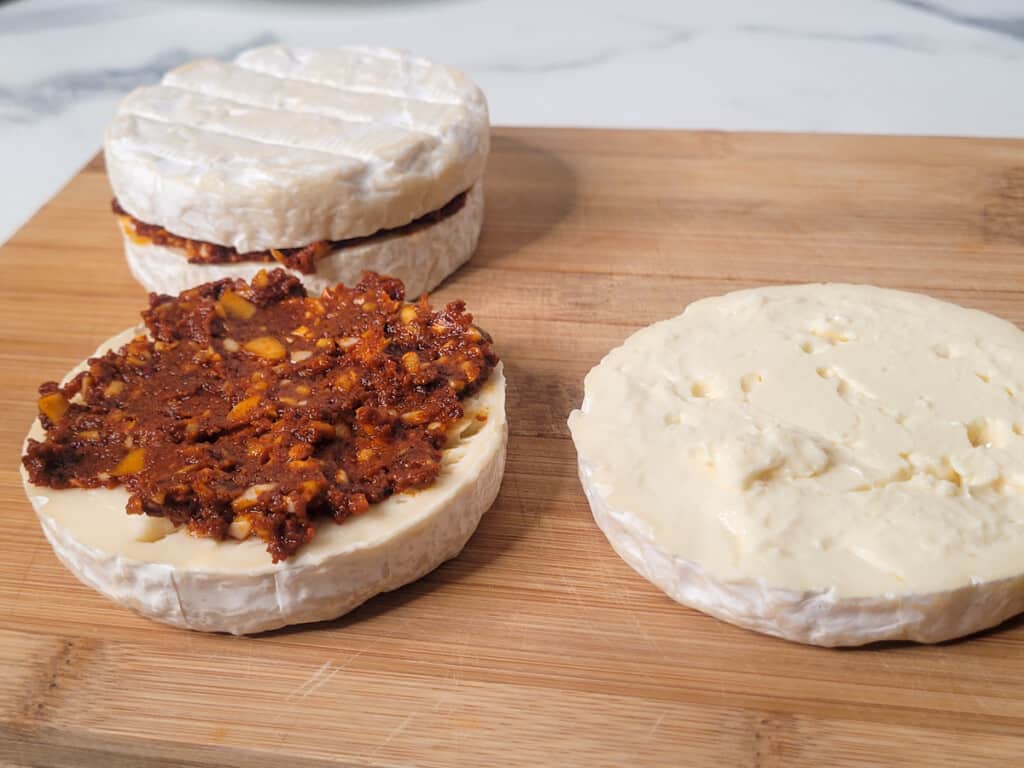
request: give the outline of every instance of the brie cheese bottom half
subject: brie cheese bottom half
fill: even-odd
[[[624,560],[677,601],[733,623],[790,640],[832,646],[898,639],[935,643],[990,627],[1024,610],[1024,331],[994,316],[920,295],[865,286],[829,284],[759,288],[695,302],[681,316],[644,328],[606,356],[586,377],[584,403],[569,419],[583,485],[597,523]]]
[[[76,577],[114,601],[152,619],[195,630],[250,634],[293,624],[338,618],[380,592],[390,591],[424,576],[462,549],[497,496],[504,469],[507,433],[504,378],[500,364],[482,388],[463,402],[465,417],[452,427],[437,481],[424,489],[391,497],[339,525],[323,519],[313,540],[291,558],[274,564],[260,538],[221,541],[193,536],[163,519],[125,513],[128,491],[121,489],[54,489],[32,485],[21,468],[25,489],[56,555]],[[141,330],[131,329],[110,339],[95,354],[124,345]],[[37,419],[28,436],[41,440],[44,431]],[[84,362],[69,374],[69,378],[85,368]]]

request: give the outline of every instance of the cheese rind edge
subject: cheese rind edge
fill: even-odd
[[[830,647],[849,647],[884,641],[901,640],[935,644],[996,626],[1024,611],[1024,575],[938,592],[913,595],[885,595],[868,598],[839,598],[830,590],[805,591],[773,587],[756,578],[733,581],[717,580],[696,562],[668,553],[631,521],[631,516],[610,506],[590,480],[590,470],[582,459],[579,463],[579,475],[594,518],[616,553],[635,571],[677,602],[737,626],[795,642]]]

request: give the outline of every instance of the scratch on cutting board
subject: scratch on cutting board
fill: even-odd
[[[656,640],[647,632],[646,628],[642,625],[636,612],[630,609],[626,609],[630,618],[634,626],[649,648],[659,655],[662,659],[666,659],[666,655]]]
[[[974,695],[973,698],[975,704],[980,714],[987,715],[997,715],[1001,713],[989,704],[982,696]]]
[[[451,704],[444,713],[449,715],[454,711],[462,684],[462,679],[465,671],[467,650],[470,644],[469,633],[460,637],[454,655],[455,660],[446,663],[446,672],[450,674],[450,686],[439,687],[430,712],[438,712],[443,705]],[[478,661],[478,657],[473,653],[473,659]]]
[[[337,674],[351,665],[363,652],[358,650],[342,664],[334,667],[332,660],[325,661],[317,670],[286,697],[286,701],[291,701],[304,699],[325,685]]]
[[[510,479],[512,482],[511,491],[509,497],[515,500],[518,511],[522,522],[529,526],[543,522],[543,516],[539,514],[535,511],[531,513],[530,509],[527,505],[522,490],[519,477],[511,474]]]
[[[380,751],[389,745],[409,724],[418,714],[418,711],[414,711],[407,714],[403,719],[372,752],[368,757],[372,759]]]
[[[897,671],[895,667],[886,652],[882,651],[877,657],[881,666],[885,672],[891,673]]]
[[[567,575],[566,571],[562,566],[557,566],[559,579],[565,589],[565,594],[570,597],[579,609],[581,621],[592,631],[591,636],[599,639],[605,645],[610,647],[615,645],[604,630],[591,618],[592,608],[580,595],[572,581]]]
[[[321,665],[317,670],[286,697],[286,701],[291,701],[297,699],[304,699],[324,684],[339,671],[340,668],[332,668],[332,663],[329,659]]]
[[[607,629],[594,621],[591,617],[594,608],[581,596],[564,568],[557,565],[559,578],[566,588],[566,593],[578,607],[582,623],[590,630],[590,637],[597,640],[607,648],[618,648],[617,641],[611,637]],[[646,632],[641,625],[635,613],[628,611],[634,623],[647,642],[655,651],[664,656],[663,652],[654,640]],[[642,671],[639,675],[650,682],[656,682],[655,678],[648,672]]]
[[[666,717],[668,713],[663,711],[660,716],[655,720],[645,737],[645,741],[649,741],[652,739]]]
[[[247,644],[247,652],[245,658],[245,662],[243,674],[246,679],[252,677],[253,664],[253,660],[255,653],[252,645]]]
[[[14,600],[15,603],[20,597],[23,591],[33,567],[41,545],[37,543],[35,547],[32,550],[30,557],[29,562],[25,568],[16,592]]]

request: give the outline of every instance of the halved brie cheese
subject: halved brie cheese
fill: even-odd
[[[304,246],[314,241],[352,238],[403,225],[442,206],[475,183],[483,173],[489,145],[487,102],[479,88],[460,72],[396,50],[352,47],[320,52],[276,45],[243,52],[232,64],[204,59],[168,72],[161,84],[138,89],[125,98],[107,132],[105,147],[107,169],[115,195],[124,209],[143,222],[160,225],[181,237],[235,247],[241,252]]]
[[[799,285],[742,291],[694,303],[680,316],[643,329],[610,353],[586,378],[584,403],[568,420],[578,452],[581,479],[595,518],[615,549],[631,566],[678,601],[739,625],[797,641],[833,646],[893,639],[937,642],[993,626],[1024,609],[1024,332],[1002,319],[916,294],[852,285]]]
[[[303,247],[323,241],[344,241],[394,230],[440,210],[463,193],[470,192],[468,203],[450,218],[403,235],[384,235],[321,259],[315,275],[299,275],[312,290],[389,264],[413,294],[429,289],[472,254],[482,221],[482,178],[489,148],[489,117],[484,93],[463,73],[399,51],[381,48],[349,47],[320,51],[274,45],[242,52],[233,62],[198,60],[167,73],[160,84],[137,89],[124,99],[106,133],[105,154],[108,176],[119,206],[142,223],[161,227],[179,238],[236,249],[239,254]],[[183,250],[125,240],[133,271],[149,290],[171,292],[227,274],[236,278],[250,273],[247,262],[187,265]]]
[[[331,619],[344,614],[378,593],[392,590],[417,579],[460,552],[497,495],[504,469],[507,432],[504,380],[500,363],[481,390],[463,402],[465,417],[451,429],[440,476],[428,488],[391,497],[339,525],[329,520],[319,521],[316,537],[295,555],[274,565],[263,541],[256,537],[220,541],[196,537],[160,518],[125,513],[128,494],[124,488],[55,490],[30,484],[22,467],[24,485],[45,533],[58,557],[80,580],[119,603],[153,619],[189,629],[247,634],[299,623]],[[144,329],[134,328],[112,338],[98,349],[96,355],[125,344]],[[28,436],[41,440],[44,431],[37,419]],[[68,375],[68,379],[85,368],[84,362]]]

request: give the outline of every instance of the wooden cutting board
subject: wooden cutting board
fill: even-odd
[[[145,298],[124,265],[101,161],[94,161],[0,251],[0,449],[0,764],[98,766],[553,765],[645,765],[810,766],[860,764],[1019,764],[1024,746],[1024,621],[937,648],[892,644],[852,651],[804,647],[740,630],[671,602],[621,562],[594,525],[579,486],[565,419],[580,399],[583,374],[637,327],[676,314],[697,298],[747,286],[796,281],[859,281],[925,292],[1024,323],[1024,142],[876,137],[498,129],[488,174],[486,226],[476,259],[435,293],[439,300],[462,296],[497,340],[510,384],[510,454],[502,494],[461,556],[418,583],[377,599],[339,621],[245,638],[206,636],[154,624],[113,605],[73,579],[54,557],[21,490],[17,469],[20,443],[33,415],[36,384],[60,376],[101,340],[135,322]]]

